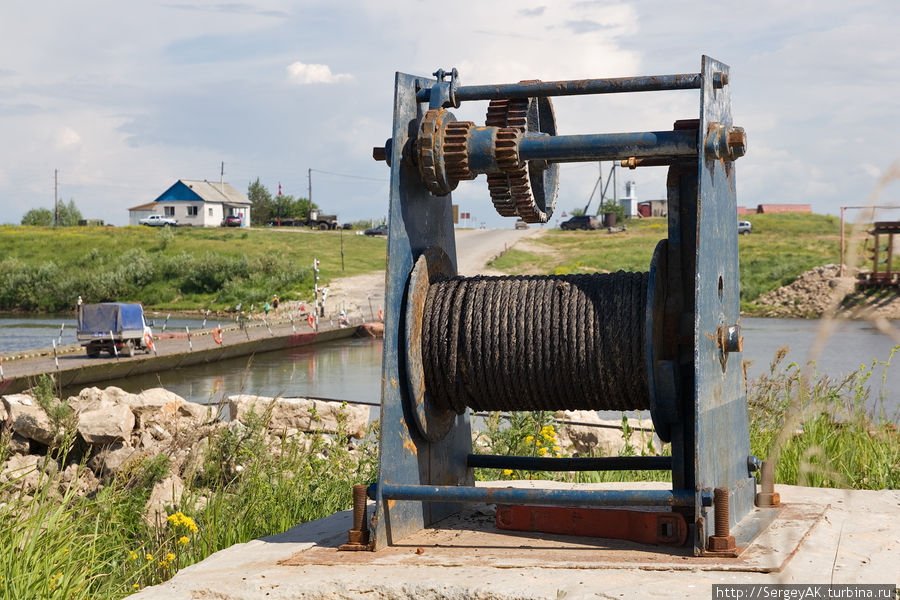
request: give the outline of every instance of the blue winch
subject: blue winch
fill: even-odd
[[[368,490],[377,503],[369,549],[383,548],[458,511],[462,502],[489,502],[530,506],[601,507],[651,506],[683,517],[696,554],[735,551],[766,522],[768,509],[754,508],[756,459],[750,455],[747,406],[740,351],[738,243],[734,161],[746,152],[746,135],[732,123],[729,66],[704,56],[700,73],[607,79],[462,86],[456,70],[436,72],[435,79],[396,73],[392,137],[373,156],[390,164],[391,176],[379,468],[377,483]],[[647,272],[557,276],[464,278],[457,275],[451,193],[460,181],[486,174],[491,202],[501,215],[536,223],[549,221],[556,201],[560,162],[617,160],[630,167],[667,166],[668,238],[659,242]],[[671,456],[578,458],[505,457],[473,453],[471,418],[472,411],[575,410],[649,410],[657,436],[671,444]],[[700,89],[700,117],[676,121],[670,131],[557,136],[552,96]],[[530,469],[539,471],[650,469],[671,471],[671,490],[549,490],[474,487],[474,467]],[[485,126],[457,120],[451,110],[476,99],[489,101]]]

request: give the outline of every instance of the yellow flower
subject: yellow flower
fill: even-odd
[[[548,452],[546,447],[541,447],[539,448],[538,449],[538,454],[541,456],[546,456]]]
[[[168,569],[169,565],[170,564],[166,561],[158,561],[158,566],[162,567],[163,568]]]
[[[145,553],[145,559],[149,561],[153,560],[153,558],[152,554],[147,553],[146,555]]]
[[[508,476],[512,474],[513,472],[513,470],[509,469],[504,469],[503,471],[503,475]]]
[[[198,532],[198,528],[193,519],[180,512],[177,512],[167,517],[167,522],[174,527],[183,527],[194,533]]]
[[[165,560],[170,562],[175,560],[175,555],[172,553],[167,553],[165,557]]]
[[[138,554],[136,551],[132,551],[129,553],[128,560],[133,561],[138,559]]]
[[[533,442],[534,438],[534,437],[529,435],[525,438],[525,442],[528,443],[529,443]]]
[[[186,536],[182,536],[182,537],[178,539],[178,544],[183,545],[187,545],[190,541],[188,537]]]
[[[64,554],[68,554],[69,552],[69,548],[64,548],[63,551]]]
[[[560,446],[556,445],[553,448],[555,453],[559,454],[561,450]]]
[[[136,583],[131,587],[136,590],[140,589],[140,585]]]

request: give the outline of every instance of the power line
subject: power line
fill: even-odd
[[[389,180],[368,177],[334,172],[317,169],[309,169],[310,172],[316,172],[336,176],[348,178],[386,183]]]

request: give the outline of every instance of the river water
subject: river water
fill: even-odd
[[[377,404],[380,399],[381,340],[352,340],[276,352],[191,367],[107,383],[131,391],[162,386],[192,401],[203,403],[218,403],[227,395],[245,393],[272,396],[307,396],[350,400]],[[876,360],[870,383],[873,389],[869,400],[870,409],[880,411],[881,383],[884,374],[885,415],[900,422],[900,364],[886,367],[894,343],[866,321],[847,321],[842,324],[821,350],[816,366],[818,372],[837,378],[858,370],[863,366],[871,368]],[[744,339],[744,359],[750,362],[747,375],[753,379],[766,371],[778,348],[787,345],[792,349],[784,362],[806,363],[820,324],[817,320],[744,318],[742,322]],[[74,343],[75,321],[70,317],[1,317],[0,322],[0,352],[4,353],[34,347],[46,347],[58,337],[60,324],[65,323],[62,343]],[[167,329],[200,328],[201,320],[170,318]],[[155,318],[157,331],[161,330],[165,316]]]

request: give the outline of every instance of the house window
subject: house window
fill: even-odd
[[[165,206],[164,208],[164,212],[165,216],[174,217],[175,213],[175,209],[174,206]]]
[[[213,209],[214,208],[210,207],[208,209],[208,216],[212,217],[213,215]]]
[[[187,209],[187,216],[198,216],[198,206],[188,206]]]

